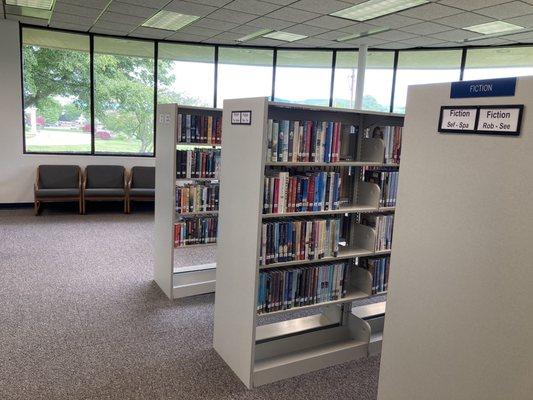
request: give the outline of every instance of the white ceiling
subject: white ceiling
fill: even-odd
[[[466,45],[463,40],[480,35],[461,29],[467,26],[501,20],[519,25],[532,30],[502,37],[470,42],[467,45],[500,45],[520,43],[533,43],[533,0],[513,1],[483,0],[436,0],[421,6],[361,23],[327,15],[366,0],[146,0],[56,0],[50,19],[33,18],[19,15],[20,8],[6,5],[2,0],[4,8],[2,17],[31,24],[78,31],[123,36],[220,44],[237,44],[236,39],[265,27],[310,36],[305,39],[290,43],[264,38],[258,38],[247,42],[243,45],[287,47],[353,48],[365,44],[373,48],[399,49],[421,47],[454,47]],[[176,32],[143,27],[139,26],[161,9],[203,17]],[[376,27],[384,27],[392,29],[386,32],[341,43],[334,40],[353,33],[366,31]]]

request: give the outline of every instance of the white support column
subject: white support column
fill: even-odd
[[[358,57],[358,61],[357,80],[355,98],[355,109],[362,109],[363,102],[364,84],[367,59],[368,45],[363,45],[359,48]]]

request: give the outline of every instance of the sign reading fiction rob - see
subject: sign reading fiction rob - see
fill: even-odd
[[[450,98],[455,98],[491,97],[515,96],[517,77],[513,77],[511,78],[503,78],[480,80],[453,82],[451,84]]]
[[[462,133],[502,135],[519,135],[521,126],[522,116],[524,105],[495,105],[493,106],[442,106],[439,121],[439,132],[448,133]]]

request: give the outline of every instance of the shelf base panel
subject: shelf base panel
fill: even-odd
[[[173,299],[203,294],[213,293],[215,289],[216,264],[212,263],[199,266],[183,268],[183,270],[177,269],[173,275]]]

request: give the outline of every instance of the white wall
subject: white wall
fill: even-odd
[[[21,85],[19,30],[18,23],[6,20],[0,20],[0,203],[33,202],[33,185],[36,167],[40,164],[75,164],[83,167],[89,164],[109,164],[122,165],[128,168],[135,165],[155,166],[155,158],[129,157],[90,156],[58,155],[23,155],[23,143]]]

